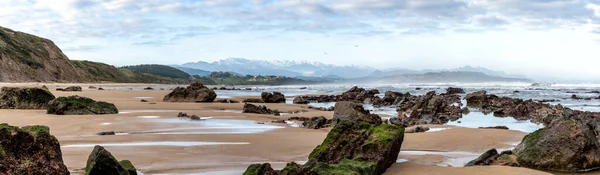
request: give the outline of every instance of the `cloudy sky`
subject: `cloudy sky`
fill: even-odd
[[[54,40],[71,59],[81,59],[105,62],[117,66],[143,63],[176,64],[199,61],[212,61],[232,57],[267,60],[305,60],[344,65],[349,64],[362,65],[380,68],[445,69],[466,65],[481,66],[516,74],[525,74],[533,78],[556,77],[567,79],[600,80],[600,0],[0,0],[0,26],[34,34]]]

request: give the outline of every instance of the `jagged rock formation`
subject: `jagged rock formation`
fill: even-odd
[[[178,87],[174,89],[174,90],[163,98],[163,101],[168,102],[213,102],[217,96],[217,94],[211,89],[198,82],[195,82],[190,84],[191,85],[185,88],[181,87]]]
[[[0,91],[0,109],[46,109],[47,105],[51,100],[55,99],[55,96],[46,89],[38,88],[29,88],[7,87],[3,87]]]
[[[408,126],[428,124],[444,124],[449,121],[453,121],[457,120],[462,117],[462,112],[460,98],[458,95],[445,95],[447,94],[437,95],[433,90],[425,95],[414,98],[411,98],[411,100],[405,100],[398,106],[397,111],[405,118],[401,118],[403,125]]]
[[[265,106],[263,106],[259,105],[259,106],[251,104],[246,103],[243,108],[243,113],[247,113],[264,114],[279,114],[279,111],[270,109]]]
[[[88,115],[111,114],[117,114],[118,110],[114,104],[109,103],[101,101],[95,101],[91,99],[86,97],[74,96],[70,96],[68,97],[60,97],[53,100],[48,103],[47,114],[66,115]]]
[[[0,174],[34,174],[57,175],[68,175],[69,171],[63,162],[62,155],[59,142],[54,136],[50,135],[49,128],[45,126],[28,126],[20,128],[15,126],[11,126],[7,124],[0,124]]]
[[[360,104],[355,103],[351,102],[343,101],[342,102],[338,102],[336,103],[334,112],[333,121],[334,123],[338,123],[342,121],[365,122],[373,124],[381,124],[382,122],[381,118],[378,115],[374,114],[370,114],[370,112],[364,109],[362,105]]]
[[[266,103],[284,103],[286,102],[285,95],[279,92],[271,92],[273,93],[266,92],[262,92],[261,95],[261,99]]]
[[[117,160],[112,154],[101,146],[96,145],[90,154],[88,158],[85,170],[85,175],[137,175],[137,173],[130,161],[126,160],[119,162]]]
[[[340,95],[331,95],[309,96],[302,96],[302,98],[308,101],[325,102],[333,102],[346,101],[350,101],[358,103],[370,103],[379,99],[380,98],[374,95],[381,93],[376,89],[370,90],[365,90],[364,88],[360,88],[356,86],[354,86],[349,90],[345,92]]]

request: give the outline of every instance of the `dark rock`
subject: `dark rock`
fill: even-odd
[[[306,100],[300,96],[296,96],[293,101],[294,104],[308,104],[309,102],[310,101]]]
[[[505,126],[492,126],[490,127],[479,127],[479,129],[497,129],[508,130],[509,128]]]
[[[60,97],[53,100],[48,103],[47,114],[66,115],[87,115],[110,114],[118,114],[118,110],[114,104],[109,103],[101,101],[95,101],[89,98],[77,96],[71,96],[67,97]]]
[[[513,93],[520,93],[520,91],[516,90],[518,91],[513,91]]]
[[[82,87],[78,86],[70,86],[68,87],[63,89],[63,91],[82,91]]]
[[[303,90],[308,88],[307,87],[302,87],[299,89]]]
[[[235,100],[229,99],[218,99],[220,100],[215,100],[215,102],[224,103],[240,103],[240,102]]]
[[[405,102],[414,97],[409,93],[404,94],[402,93],[390,91],[386,91],[384,96],[382,99],[374,101],[373,104],[375,106],[397,106],[404,102]]]
[[[245,90],[252,90],[252,88],[245,88]]]
[[[47,105],[51,100],[55,99],[55,96],[47,90],[39,88],[28,88],[6,87],[2,87],[0,91],[0,109],[46,109]]]
[[[370,112],[364,109],[362,105],[356,103],[343,101],[341,102],[337,102],[335,106],[335,109],[333,117],[334,123],[338,123],[341,121],[365,122],[378,125],[382,123],[381,119],[378,115],[374,114],[370,114]]]
[[[524,137],[522,141],[514,150],[518,161],[521,166],[537,169],[561,172],[580,172],[594,170],[600,168],[600,145],[597,141],[595,132],[590,125],[578,120],[566,119],[562,119],[558,118],[552,122],[545,128],[536,131]]]
[[[101,146],[96,145],[88,158],[85,170],[85,175],[130,175],[128,171],[122,166],[112,154]]]
[[[400,105],[396,110],[401,114],[405,113],[407,117],[402,118],[403,123],[407,126],[421,125],[430,124],[444,124],[450,121],[455,121],[462,117],[463,110],[460,108],[461,104],[460,100],[460,96],[456,95],[450,95],[444,94],[440,95],[436,95],[433,90],[425,95],[417,97],[413,99],[400,104]]]
[[[416,90],[422,90],[422,88],[418,87],[416,88],[414,89]]]
[[[449,87],[448,89],[447,87],[446,94],[464,94],[467,93],[463,90],[465,89],[460,88]]]
[[[0,174],[11,174],[26,175],[30,174],[57,175],[66,175],[70,174],[69,171],[63,162],[62,154],[59,142],[54,136],[50,135],[49,128],[45,126],[28,126],[20,128],[15,126],[11,126],[5,123],[0,125]]]
[[[379,91],[375,89],[371,90],[365,90],[365,89],[354,86],[349,90],[345,92],[340,95],[331,95],[309,96],[302,96],[302,98],[309,101],[326,102],[327,102],[350,101],[358,103],[369,102],[373,102],[377,98],[375,95],[380,93]]]
[[[593,93],[600,94],[600,91],[592,91],[590,92],[587,93]]]
[[[428,131],[430,128],[426,126],[411,126],[413,127],[409,127],[405,128],[405,133],[419,133]]]
[[[490,149],[474,160],[471,161],[466,164],[465,167],[474,166],[487,166],[492,165],[513,166],[519,166],[518,162],[516,162],[516,158],[512,153],[512,151],[504,151],[501,153],[499,155],[496,149]]]
[[[248,103],[265,103],[262,99],[252,98],[248,98],[250,99],[246,99],[241,102]]]
[[[141,98],[140,102],[148,102],[148,100],[142,99]]]
[[[271,121],[271,123],[279,123],[284,124],[287,122],[284,120],[273,120],[275,121]]]
[[[322,116],[317,116],[319,117],[313,117],[309,119],[308,118],[300,120],[305,122],[303,122],[303,127],[309,129],[318,129],[323,128],[330,127],[332,123],[332,120],[329,120]]]
[[[276,114],[276,111],[274,111],[270,109],[265,106],[259,106],[247,103],[246,103],[243,108],[243,113],[248,113],[265,114]]]
[[[269,163],[265,163],[263,164],[254,164],[250,165],[247,169],[243,174],[244,175],[277,175],[278,173],[274,170],[273,169]]]
[[[123,161],[119,161],[119,164],[131,175],[137,175],[137,171],[133,164],[128,160],[121,160]]]
[[[195,82],[190,84],[187,88],[179,87],[176,88],[170,93],[163,98],[163,101],[168,102],[213,102],[217,96],[217,95],[214,91],[214,90],[208,88],[202,84],[197,82]]]
[[[144,88],[144,90],[153,90],[155,89],[151,87],[148,87]]]
[[[88,89],[97,89],[97,87],[93,86],[89,86]]]
[[[104,90],[106,89],[99,87],[101,88],[96,89],[99,90]]]
[[[468,115],[470,113],[470,109],[468,107],[464,107],[463,109],[462,107],[462,112],[464,115]]]
[[[57,88],[54,90],[59,91],[64,91],[64,88]]]
[[[220,87],[219,90],[227,90],[227,88],[225,87]]]
[[[187,117],[185,118],[189,117],[187,113],[179,112],[177,116],[178,117]]]
[[[192,120],[201,120],[201,118],[200,117],[196,115],[192,115],[191,117],[188,117]]]
[[[104,132],[99,132],[95,134],[97,135],[115,135],[117,134],[113,131],[102,131]]]
[[[282,93],[278,92],[268,93],[270,92],[262,92],[261,97],[262,100],[266,103],[285,103],[286,101],[285,97]]]
[[[579,97],[578,96],[574,94],[571,96],[571,99],[578,100],[584,99]]]

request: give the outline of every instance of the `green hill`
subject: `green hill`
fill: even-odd
[[[139,72],[133,69],[127,68],[117,68],[111,65],[106,64],[97,62],[72,60],[73,64],[78,68],[82,70],[93,77],[94,80],[100,82],[130,83],[148,83],[171,84],[185,84],[189,82],[187,78],[173,78],[150,74],[150,73]]]
[[[168,66],[164,65],[152,64],[147,64],[145,65],[138,65],[119,67],[122,69],[130,69],[135,71],[139,73],[146,73],[159,76],[172,78],[179,79],[186,79],[190,77],[191,76],[187,73],[178,69]]]

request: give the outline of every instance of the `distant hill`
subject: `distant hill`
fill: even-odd
[[[210,75],[211,71],[207,71],[198,69],[191,68],[178,66],[174,66],[174,68],[178,69],[189,74],[190,75],[194,75],[205,76]]]
[[[150,73],[143,72],[139,72],[134,69],[130,69],[129,67],[117,68],[111,65],[106,64],[97,62],[72,60],[72,62],[76,67],[92,77],[94,82],[104,82],[127,83],[147,83],[170,84],[187,84],[189,75],[185,78],[174,78],[162,76]],[[151,66],[157,68],[164,68],[168,70],[167,66]],[[135,68],[139,68],[140,67],[132,66]],[[162,72],[161,70],[156,72]]]
[[[350,79],[345,81],[351,82],[374,83],[398,84],[405,83],[469,83],[492,82],[532,82],[532,80],[524,78],[510,78],[495,76],[486,75],[486,74],[478,72],[454,71],[447,71],[445,72],[433,72],[421,74],[409,74],[397,75],[378,77],[374,77],[355,79]]]
[[[148,64],[144,65],[142,65],[124,66],[119,68],[129,69],[133,70],[139,73],[146,73],[159,76],[172,78],[179,79],[186,79],[190,77],[190,74],[187,73],[176,68],[170,67],[170,66],[154,64]]]

